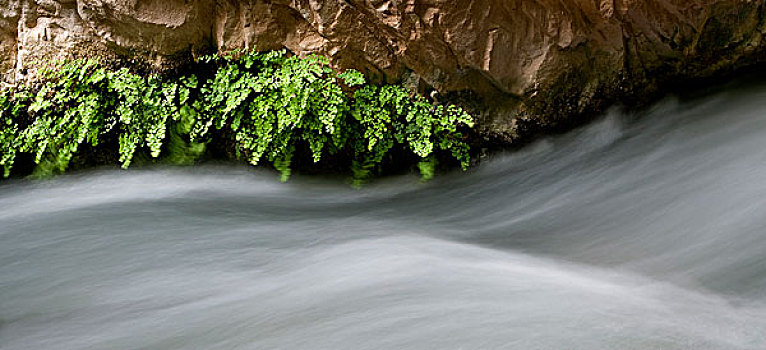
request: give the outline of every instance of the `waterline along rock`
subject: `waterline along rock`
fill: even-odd
[[[116,64],[138,64],[160,70],[175,67],[200,54],[242,48],[265,50],[286,48],[296,54],[317,53],[327,56],[337,68],[357,68],[373,80],[384,82],[402,82],[432,97],[460,102],[477,114],[481,134],[488,140],[508,143],[541,127],[555,127],[574,122],[624,98],[640,99],[673,82],[709,76],[765,61],[766,5],[762,0],[535,0],[336,1],[294,0],[289,1],[179,0],[0,0],[0,73],[6,83],[16,83],[28,77],[39,60],[97,56],[115,59]]]

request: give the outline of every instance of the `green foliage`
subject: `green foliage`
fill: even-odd
[[[58,172],[63,172],[80,146],[85,143],[97,146],[102,136],[112,131],[119,135],[119,154],[123,167],[128,167],[137,148],[147,147],[153,157],[159,156],[166,131],[169,116],[177,118],[175,103],[178,88],[176,83],[162,81],[158,76],[144,77],[131,73],[126,69],[112,71],[99,66],[95,61],[62,61],[50,65],[40,70],[41,88],[31,95],[26,88],[0,93],[0,109],[6,124],[12,126],[2,131],[2,156],[0,163],[4,168],[6,177],[12,168],[16,154],[21,152],[34,154],[36,163],[40,164],[44,160],[48,167],[55,163]],[[32,123],[21,129],[17,122],[25,119]]]
[[[26,111],[31,96],[27,91],[21,90],[15,92],[4,90],[0,94],[0,163],[4,168],[4,176],[9,177],[12,165],[21,146],[23,140],[18,135],[20,129],[17,122],[21,119],[22,113]]]
[[[436,167],[438,162],[435,157],[431,156],[423,159],[418,163],[418,168],[421,174],[422,179],[425,181],[432,179],[435,175]]]
[[[289,177],[291,164],[296,152],[307,151],[314,162],[319,162],[324,155],[341,153],[351,158],[355,183],[360,183],[372,175],[393,149],[409,151],[420,159],[419,168],[424,178],[433,177],[436,152],[448,152],[466,169],[470,159],[468,146],[460,130],[473,127],[472,118],[459,107],[434,105],[424,98],[396,85],[377,86],[366,84],[363,74],[353,70],[338,73],[331,69],[326,58],[314,55],[306,57],[290,56],[283,51],[261,53],[236,51],[228,55],[202,57],[201,62],[215,68],[214,73],[205,78],[192,75],[169,79],[155,75],[143,76],[132,73],[127,69],[109,70],[92,61],[68,61],[55,63],[40,71],[40,84],[34,88],[24,87],[0,92],[0,163],[8,176],[18,153],[32,154],[36,163],[54,164],[58,171],[64,171],[83,142],[96,146],[108,136],[119,141],[119,161],[128,168],[137,151],[146,152],[155,158],[165,152],[172,163],[190,164],[204,154],[208,142],[217,137],[226,137],[235,144],[237,154],[253,165],[266,161],[281,172],[283,181]]]

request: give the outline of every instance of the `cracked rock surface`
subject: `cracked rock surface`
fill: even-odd
[[[38,60],[99,55],[119,57],[161,68],[199,53],[244,48],[264,50],[285,48],[297,54],[320,53],[329,57],[337,68],[358,68],[375,81],[404,82],[423,93],[463,103],[479,117],[482,135],[489,139],[512,142],[533,127],[554,127],[603,110],[606,106],[625,98],[640,98],[673,81],[708,76],[765,60],[766,4],[763,0],[371,0],[308,0],[241,1],[231,0],[0,0],[0,73],[6,82],[21,81]]]

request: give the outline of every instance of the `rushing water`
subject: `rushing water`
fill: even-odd
[[[14,181],[0,185],[0,349],[716,349],[766,349],[766,85],[739,85],[693,99],[670,99],[637,116],[614,112],[584,129],[533,144],[520,151],[492,158],[470,172],[447,174],[423,185],[413,176],[385,179],[357,191],[337,180],[297,177],[287,184],[277,183],[274,173],[233,166],[93,172],[60,177],[44,182]]]

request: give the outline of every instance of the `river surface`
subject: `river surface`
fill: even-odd
[[[231,165],[91,171],[42,181],[12,180],[0,184],[0,349],[519,349],[726,349],[766,349],[766,85],[739,82],[693,98],[670,98],[643,112],[627,114],[615,111],[581,129],[534,143],[522,150],[489,158],[474,170],[446,174],[422,185],[415,176],[391,177],[354,191],[340,179],[297,176],[284,185],[273,172]]]

